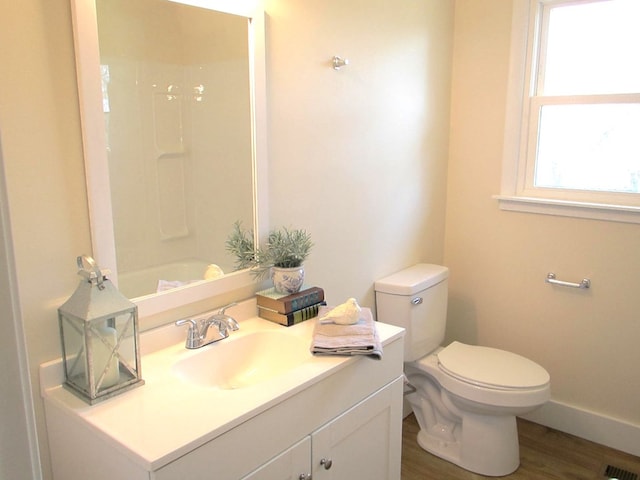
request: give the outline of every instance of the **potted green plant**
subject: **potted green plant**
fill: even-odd
[[[236,256],[236,269],[252,268],[255,276],[260,279],[264,278],[270,273],[276,291],[283,293],[293,293],[298,291],[304,282],[304,270],[303,263],[309,255],[313,245],[310,235],[303,229],[289,229],[284,227],[270,232],[264,247],[254,247],[252,230],[243,230],[240,222],[235,222],[233,230],[226,243],[227,251]]]

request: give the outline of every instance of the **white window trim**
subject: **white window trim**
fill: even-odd
[[[523,186],[524,172],[519,172],[520,165],[518,160],[521,149],[527,149],[526,140],[522,134],[522,121],[529,107],[528,102],[523,102],[526,80],[530,74],[528,54],[528,41],[530,37],[530,30],[536,28],[536,19],[530,17],[531,4],[532,0],[514,0],[513,7],[509,77],[507,92],[502,169],[501,193],[492,197],[498,201],[501,210],[603,220],[630,223],[640,223],[640,207],[572,200],[553,199],[536,195],[528,195]]]

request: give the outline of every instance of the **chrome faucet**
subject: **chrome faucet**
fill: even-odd
[[[208,317],[197,320],[192,318],[179,320],[174,324],[177,326],[188,325],[187,336],[185,346],[188,349],[196,349],[229,337],[229,330],[234,331],[239,329],[239,325],[237,321],[225,313],[226,309],[235,306],[235,302],[221,308],[214,314]],[[209,335],[211,325],[218,328],[213,329],[215,335]]]

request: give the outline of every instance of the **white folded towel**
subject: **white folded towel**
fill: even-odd
[[[317,320],[314,330],[311,348],[311,352],[315,354],[336,355],[370,355],[377,359],[381,359],[383,351],[371,310],[363,307],[358,322],[350,325],[341,325],[330,323],[323,323]],[[322,318],[324,314],[331,310],[331,307],[321,306],[318,313],[318,318]]]

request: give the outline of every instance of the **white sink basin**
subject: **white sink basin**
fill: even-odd
[[[295,368],[312,357],[309,350],[309,339],[307,339],[277,331],[258,331],[234,338],[234,334],[223,340],[194,351],[192,355],[178,361],[172,368],[173,373],[184,381],[203,387],[210,387],[228,390],[243,388],[271,379]]]

